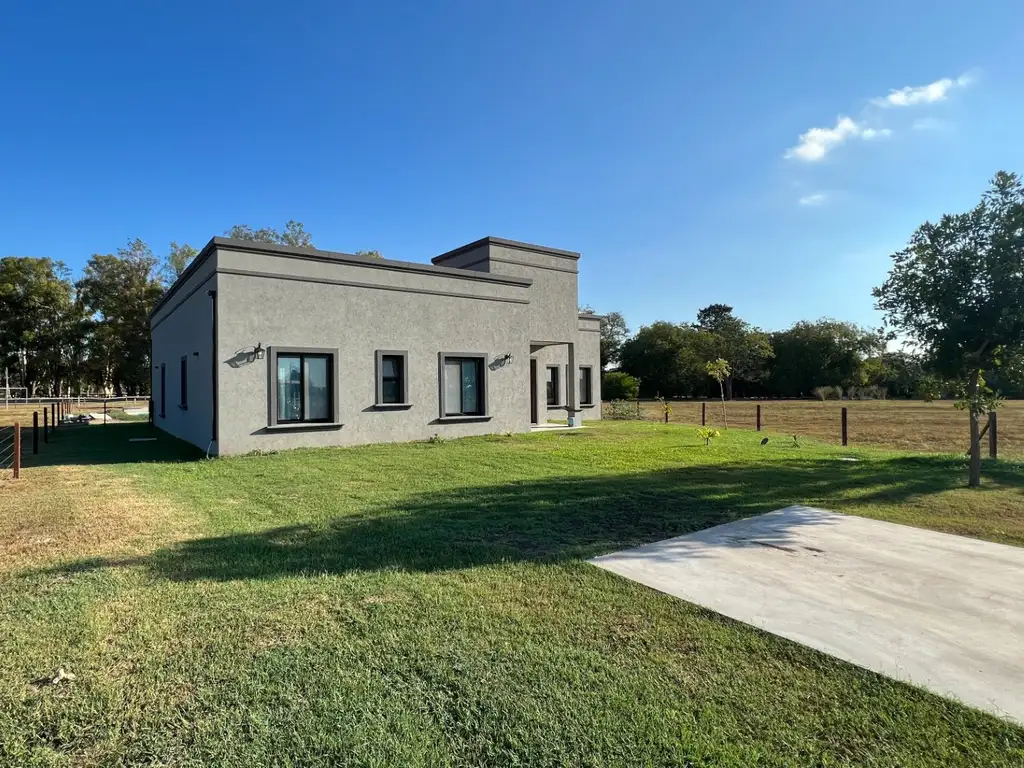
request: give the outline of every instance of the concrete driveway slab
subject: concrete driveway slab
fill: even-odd
[[[593,564],[643,584],[893,678],[906,681],[1024,724],[1024,549],[816,509],[797,506],[593,559]]]

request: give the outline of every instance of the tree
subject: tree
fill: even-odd
[[[282,233],[270,227],[255,230],[248,225],[235,225],[225,232],[226,237],[234,239],[296,247],[313,248],[311,235],[305,231],[303,223],[292,220],[288,220]]]
[[[602,369],[616,365],[620,362],[621,349],[630,332],[623,315],[619,312],[610,312],[603,316],[600,328],[600,363]],[[581,306],[578,311],[582,314],[597,314],[591,306]]]
[[[728,429],[727,413],[726,408],[725,384],[724,383],[731,374],[731,366],[725,359],[719,358],[706,364],[706,370],[709,375],[718,382],[720,389],[724,423],[726,429]]]
[[[77,286],[82,304],[89,316],[87,346],[88,362],[98,385],[121,394],[135,394],[148,391],[150,383],[150,337],[149,316],[164,292],[156,273],[158,261],[144,241],[136,239],[114,254],[96,254],[91,257]]]
[[[82,310],[75,300],[74,290],[65,264],[46,258],[28,258],[6,257],[0,260],[0,368],[8,369],[17,385],[25,387],[30,395],[36,395],[41,388],[51,394],[60,394],[65,382],[69,383],[79,372]]]
[[[602,381],[602,395],[605,400],[636,400],[639,396],[639,382],[635,377],[620,371],[611,371],[603,374]]]
[[[769,335],[734,315],[732,306],[722,304],[713,304],[698,311],[696,328],[712,336],[715,356],[730,360],[730,372],[725,381],[725,391],[727,399],[733,399],[733,386],[735,377],[750,383],[763,381],[767,373],[767,363],[775,355]]]
[[[943,215],[937,224],[927,222],[918,227],[906,248],[891,255],[893,265],[886,281],[872,292],[890,327],[910,337],[924,353],[930,367],[941,376],[959,382],[964,393],[960,403],[970,414],[970,458],[969,487],[981,485],[980,418],[985,410],[998,404],[995,394],[984,385],[983,371],[1007,365],[1013,368],[1024,353],[1024,186],[1017,175],[1000,171],[993,179],[978,205],[966,213]]]
[[[376,250],[359,250],[355,252],[355,256],[360,256],[364,257],[382,259],[384,258],[380,251]]]
[[[707,379],[704,364],[711,356],[711,337],[689,326],[659,321],[642,328],[622,345],[620,356],[620,368],[624,371],[639,379],[641,394],[647,396],[680,397],[693,395],[705,391]]]
[[[778,396],[793,397],[809,396],[817,386],[837,386],[844,389],[864,384],[864,359],[884,351],[884,341],[879,333],[863,329],[854,324],[830,319],[823,319],[814,322],[800,321],[787,330],[773,333],[771,339],[774,355],[769,366],[768,386],[771,393]]]
[[[179,245],[176,241],[171,241],[170,249],[161,272],[164,283],[169,286],[182,274],[198,253],[196,249],[186,244]]]

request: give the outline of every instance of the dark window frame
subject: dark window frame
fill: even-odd
[[[375,350],[375,406],[379,408],[407,408],[411,406],[409,395],[409,383],[408,350]],[[385,378],[383,374],[383,364],[386,357],[400,358],[400,367],[398,380],[400,393],[399,400],[394,402],[384,400],[384,388]]]
[[[594,406],[593,385],[593,365],[583,365],[578,366],[579,372],[578,383],[579,389],[577,396],[581,407]],[[586,370],[587,386],[584,390],[582,381],[584,372]],[[584,392],[586,393],[586,398],[584,398]]]
[[[439,386],[439,421],[450,421],[486,420],[491,418],[489,410],[490,402],[488,386],[489,384],[487,358],[487,353],[471,352],[440,352],[438,356]],[[446,394],[446,363],[455,360],[473,360],[477,364],[479,409],[472,413],[466,413],[462,411],[461,404],[458,412],[449,412]]]
[[[557,364],[546,364],[547,373],[545,381],[546,402],[548,408],[560,408],[564,407],[564,398],[562,394],[561,371],[561,366]],[[554,380],[551,376],[552,370],[554,373]],[[549,392],[549,387],[553,390]]]
[[[160,365],[160,411],[159,416],[162,418],[166,418],[166,364],[162,363]]]
[[[180,387],[179,408],[182,410],[188,410],[188,355],[183,355],[180,359],[180,367],[179,371],[180,377]]]
[[[268,427],[295,428],[310,428],[338,426],[340,421],[338,348],[293,347],[273,346],[268,348],[266,356],[268,363],[269,412],[268,417]],[[311,420],[282,420],[278,418],[278,359],[278,357],[325,357],[328,361],[328,418]],[[300,362],[300,374],[303,378],[301,386],[302,397],[305,398],[305,365]],[[305,411],[305,403],[303,399],[303,411]]]

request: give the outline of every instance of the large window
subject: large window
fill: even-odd
[[[180,357],[180,394],[179,407],[184,410],[187,410],[188,404],[187,368],[188,357],[187,356]]]
[[[560,405],[560,394],[559,367],[555,365],[547,366],[546,395],[547,406],[556,406]]]
[[[484,416],[486,412],[486,378],[483,355],[474,356],[464,355],[442,355],[442,415],[448,417],[471,416]]]
[[[377,350],[376,355],[376,405],[381,406],[405,406],[409,404],[407,363],[408,353],[404,351],[386,350]]]
[[[270,355],[272,382],[271,425],[280,425],[310,423],[331,423],[337,421],[337,413],[334,382],[336,353],[325,350],[314,350],[275,348]]]
[[[580,405],[593,405],[592,371],[592,367],[588,366],[583,366],[579,368],[579,390],[578,395]]]

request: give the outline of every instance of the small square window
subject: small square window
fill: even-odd
[[[593,405],[592,366],[583,366],[579,368],[579,403],[582,405]]]
[[[381,406],[400,406],[408,404],[408,380],[407,371],[408,355],[407,351],[377,350],[376,355],[376,405]]]

